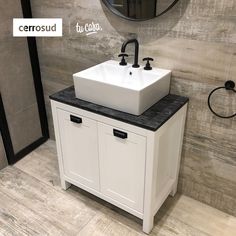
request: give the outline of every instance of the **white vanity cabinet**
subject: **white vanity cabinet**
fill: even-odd
[[[73,184],[119,207],[143,220],[143,231],[149,234],[152,229],[154,216],[168,196],[176,193],[177,188],[179,168],[187,104],[184,105],[159,128],[155,131],[150,130],[130,124],[114,119],[59,102],[51,100],[60,172],[62,188],[66,189]]]

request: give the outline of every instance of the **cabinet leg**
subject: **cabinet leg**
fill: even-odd
[[[154,217],[152,216],[144,216],[143,223],[143,232],[147,234],[151,234],[149,233],[151,232],[154,225]]]
[[[61,180],[61,186],[63,190],[67,190],[71,185],[70,183],[64,180]]]
[[[170,194],[173,198],[177,192],[178,183],[178,179],[173,185],[173,186],[172,190]]]

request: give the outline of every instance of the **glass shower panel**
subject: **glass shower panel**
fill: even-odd
[[[1,73],[0,78],[0,83],[1,93],[11,138],[14,151],[16,153],[20,151],[27,146],[36,140],[42,137],[42,133],[36,96],[32,72],[27,40],[26,38],[14,38],[12,35],[12,18],[22,18],[23,16],[22,12],[21,1],[4,1],[1,7],[4,6],[4,10],[0,16],[2,25],[4,25],[4,30],[0,37],[0,69]]]
[[[0,39],[0,122],[0,128],[7,158],[9,164],[13,164],[36,148],[47,140],[49,136],[45,105],[38,57],[36,41],[34,37],[26,38],[17,38],[13,37],[12,26],[13,18],[32,18],[30,0],[20,0],[6,1],[0,0],[0,26],[1,30]]]
[[[16,153],[33,142],[35,140],[41,137],[42,135],[37,103],[33,79],[30,61],[26,39],[16,38],[18,39],[11,39],[0,44],[0,48],[1,56],[4,60],[0,64],[0,68],[1,72],[0,81],[1,93],[9,129],[14,151]]]

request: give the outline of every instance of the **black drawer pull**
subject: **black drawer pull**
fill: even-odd
[[[75,123],[80,124],[82,123],[82,118],[71,115],[70,116],[70,121]]]
[[[120,131],[115,129],[113,129],[113,135],[122,139],[126,139],[128,136],[129,135],[125,132]]]

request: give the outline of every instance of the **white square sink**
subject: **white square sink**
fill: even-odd
[[[105,62],[84,70],[73,75],[76,97],[80,99],[128,113],[136,115],[139,115],[149,108],[162,98],[169,94],[170,85],[171,71],[162,69],[154,68],[149,71],[143,69],[143,67],[133,69],[131,64],[124,66],[120,66],[118,61],[110,60]]]

